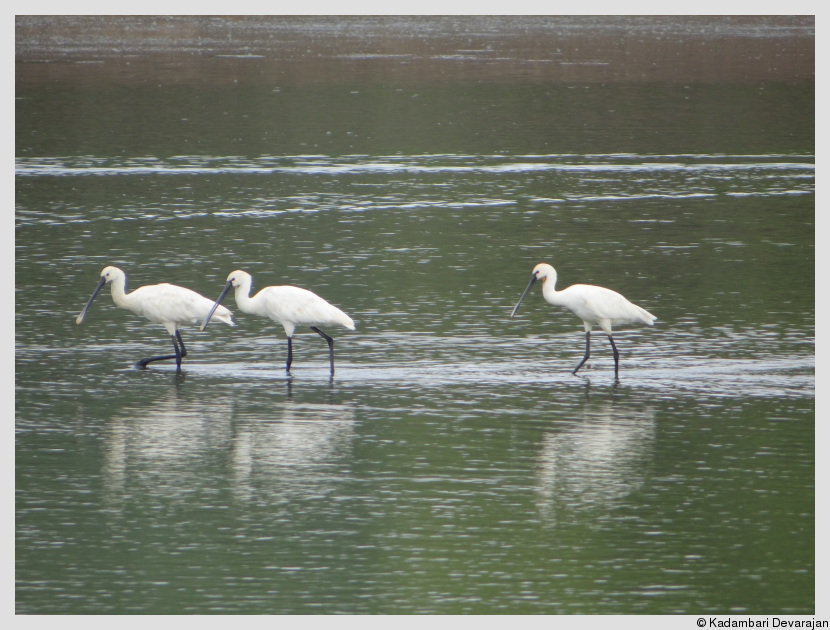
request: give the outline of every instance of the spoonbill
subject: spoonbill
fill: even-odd
[[[141,359],[136,363],[136,367],[143,369],[151,362],[162,360],[175,359],[177,371],[181,371],[181,359],[188,355],[178,327],[202,321],[207,316],[234,327],[231,311],[223,307],[214,314],[215,307],[212,301],[196,292],[180,286],[164,283],[139,287],[130,293],[126,293],[126,275],[120,268],[108,266],[102,270],[98,284],[86,305],[76,319],[76,324],[81,325],[86,318],[93,301],[107,283],[111,283],[111,293],[115,305],[144,317],[152,322],[162,324],[171,336],[173,342],[175,354]]]
[[[229,274],[224,288],[214,304],[213,309],[217,308],[231,288],[235,288],[235,296],[236,302],[242,312],[265,317],[282,325],[287,336],[288,350],[285,372],[289,373],[292,362],[292,338],[297,326],[308,326],[315,332],[325,339],[329,347],[330,373],[334,375],[334,358],[333,339],[321,330],[319,326],[339,325],[349,330],[355,330],[354,321],[341,310],[309,290],[294,286],[286,285],[265,287],[252,297],[249,297],[253,277],[245,271],[237,270]],[[205,329],[213,312],[212,309],[201,326],[201,330]]]
[[[576,374],[590,356],[590,336],[593,325],[598,325],[607,335],[613,351],[615,366],[615,379],[619,379],[619,354],[612,336],[612,324],[643,323],[651,327],[657,318],[642,308],[632,303],[622,295],[610,289],[594,285],[580,284],[572,285],[560,291],[556,291],[557,272],[550,264],[540,263],[534,267],[530,281],[511,314],[511,319],[515,316],[524,298],[538,278],[542,280],[542,290],[544,299],[552,305],[566,307],[583,320],[586,337],[586,347],[584,356],[572,373]]]

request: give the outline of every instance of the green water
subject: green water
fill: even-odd
[[[18,62],[16,98],[16,606],[18,614],[213,613],[811,614],[815,609],[814,86],[812,79],[628,80],[615,73],[617,30],[581,59],[581,75],[545,43],[558,32],[548,22],[527,47],[515,23],[484,18],[474,39],[433,21],[417,25],[436,51],[426,53],[399,31],[389,40],[352,39],[321,17],[324,38],[306,23],[247,31],[229,30],[247,48],[190,54],[185,38],[153,63],[127,46],[133,66],[102,52],[53,52],[52,61]],[[326,344],[312,332],[295,337],[292,379],[284,371],[286,344],[281,326],[241,312],[228,296],[238,327],[184,328],[188,352],[180,375],[170,363],[136,371],[136,359],[170,351],[165,330],[115,307],[105,289],[82,326],[74,324],[105,265],[123,267],[130,287],[172,281],[215,299],[234,268],[251,272],[255,289],[289,283],[313,290],[352,316],[357,331],[334,330],[338,372],[329,380]],[[538,289],[508,318],[536,262],[554,264],[561,287],[580,282],[612,287],[658,317],[655,327],[619,327],[620,382],[615,384],[608,340],[596,334],[590,366],[572,376],[585,345],[581,322],[568,311],[547,306]],[[769,35],[770,54],[785,63],[791,44]],[[488,39],[510,62],[485,57],[478,37]],[[737,47],[754,46],[740,29],[727,32]]]

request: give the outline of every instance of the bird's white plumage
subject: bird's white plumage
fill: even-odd
[[[269,318],[283,326],[287,336],[292,336],[297,327],[339,325],[351,330],[355,329],[353,320],[341,310],[309,290],[289,285],[268,286],[262,289],[253,296],[249,296],[253,278],[245,271],[235,271],[227,277],[235,289],[235,299],[241,311],[251,314]]]
[[[116,267],[109,266],[101,271],[101,282],[111,284],[113,302],[119,307],[144,317],[150,321],[164,326],[170,335],[175,334],[179,327],[203,321],[213,306],[213,301],[192,290],[176,285],[166,283],[142,286],[129,293],[126,292],[126,277],[123,271]],[[233,326],[231,310],[220,306],[211,319]],[[75,321],[82,324],[91,301]]]
[[[586,331],[590,331],[593,325],[598,325],[607,334],[611,334],[613,324],[642,323],[651,326],[657,318],[644,309],[634,304],[617,292],[603,287],[585,284],[574,284],[558,292],[555,287],[557,276],[555,269],[550,264],[540,263],[533,269],[533,275],[543,282],[542,294],[546,301],[552,305],[566,307],[582,320]]]

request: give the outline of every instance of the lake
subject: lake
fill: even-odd
[[[16,17],[15,295],[16,611],[20,614],[480,614],[806,615],[815,614],[815,132],[814,21],[812,17],[341,17]],[[311,289],[352,316],[357,330],[325,329],[335,339],[336,375],[329,377],[327,344],[309,329],[295,336],[292,375],[285,373],[286,341],[281,325],[241,312],[230,294],[225,300],[238,325],[184,328],[188,352],[179,374],[170,361],[135,370],[137,359],[171,351],[165,329],[115,306],[106,288],[80,327],[74,322],[107,264],[123,268],[130,289],[161,282],[180,284],[215,300],[234,268],[250,272],[255,289],[288,283]],[[559,289],[580,282],[613,288],[658,317],[654,327],[617,326],[620,381],[605,334],[594,332],[590,362],[574,377],[586,343],[582,322],[568,310],[547,305],[536,285],[514,319],[511,312],[539,261],[557,268]]]

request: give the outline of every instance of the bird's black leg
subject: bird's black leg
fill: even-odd
[[[619,380],[618,374],[619,366],[619,354],[617,348],[611,335],[608,335],[608,338],[611,344],[613,352],[615,364],[615,380]]]
[[[145,369],[149,363],[164,360],[176,359],[177,372],[181,370],[181,358],[186,355],[186,351],[178,329],[175,335],[171,336],[174,347],[175,353],[174,355],[168,355],[145,358],[138,361],[135,365],[136,368]],[[179,346],[179,342],[181,342],[181,349]]]
[[[317,333],[326,340],[329,348],[330,358],[330,372],[332,376],[334,373],[334,360],[333,339],[318,328],[314,326],[309,327]]]
[[[590,357],[590,331],[586,331],[586,348],[584,356],[580,362],[577,366],[573,371],[572,374],[576,375],[577,372],[584,364]]]
[[[286,373],[290,373],[290,367],[292,363],[293,358],[292,353],[292,337],[289,336],[287,339],[288,345],[288,349],[286,365]]]
[[[180,348],[180,356],[183,358],[187,356],[187,351],[181,335],[179,330],[177,330],[176,333],[176,337],[178,341]]]
[[[187,353],[180,333],[177,329],[176,332],[172,339],[174,347],[177,372],[181,372],[181,360]]]

